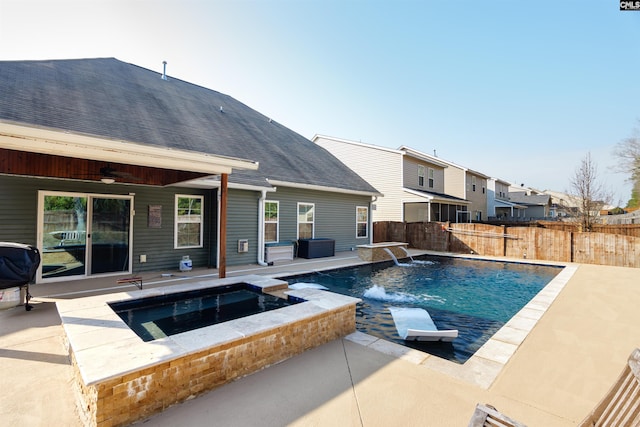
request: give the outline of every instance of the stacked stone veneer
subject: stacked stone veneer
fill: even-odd
[[[397,259],[406,258],[408,253],[402,249],[407,247],[407,243],[388,242],[390,243],[378,243],[370,245],[361,245],[357,247],[359,258],[365,261],[370,262],[387,261],[392,259],[390,255],[384,250],[385,248],[391,251]]]
[[[355,304],[286,324],[191,354],[97,383],[88,385],[83,382],[72,350],[70,351],[81,396],[85,421],[88,425],[103,426],[116,426],[125,425],[148,417],[173,405],[312,348],[344,336],[355,331]]]

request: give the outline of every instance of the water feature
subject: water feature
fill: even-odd
[[[562,270],[558,267],[441,257],[416,257],[412,263],[386,262],[317,273],[289,278],[290,283],[301,281],[321,284],[331,291],[361,298],[363,302],[357,305],[357,329],[368,334],[414,348],[458,362],[463,363],[534,296]],[[459,329],[459,336],[452,344],[429,344],[405,342],[397,334],[393,320],[388,309],[389,305],[424,308],[428,311],[439,329]]]
[[[406,248],[402,246],[399,246],[399,250],[400,249],[405,252],[407,256],[411,261],[413,264],[414,260],[412,256],[411,256]]]
[[[396,266],[410,266],[410,264],[402,263],[399,262],[397,258],[394,254],[389,248],[385,247],[383,248],[383,252],[384,251],[390,255],[392,259]]]

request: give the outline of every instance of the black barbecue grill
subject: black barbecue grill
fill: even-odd
[[[29,291],[29,283],[33,282],[35,275],[40,263],[41,259],[39,250],[32,246],[18,243],[4,242],[0,242],[0,289],[26,286],[25,304],[25,308],[28,312],[32,307],[28,304],[31,297]]]

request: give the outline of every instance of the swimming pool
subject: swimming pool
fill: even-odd
[[[562,267],[432,256],[421,256],[413,263],[402,263],[398,265],[386,262],[295,276],[284,278],[291,284],[298,282],[316,283],[327,287],[330,291],[363,299],[356,307],[356,326],[359,331],[456,362],[463,363],[561,271]],[[459,336],[451,343],[430,343],[406,342],[399,337],[388,306],[420,307],[428,310],[439,329],[459,329]]]

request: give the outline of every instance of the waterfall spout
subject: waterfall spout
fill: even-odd
[[[411,266],[411,264],[404,263],[400,263],[396,257],[393,253],[389,248],[381,248],[390,255],[396,266],[400,266],[404,267]]]
[[[399,246],[399,248],[405,252],[407,256],[411,261],[413,264],[414,260],[407,250],[407,249],[402,246]]]

